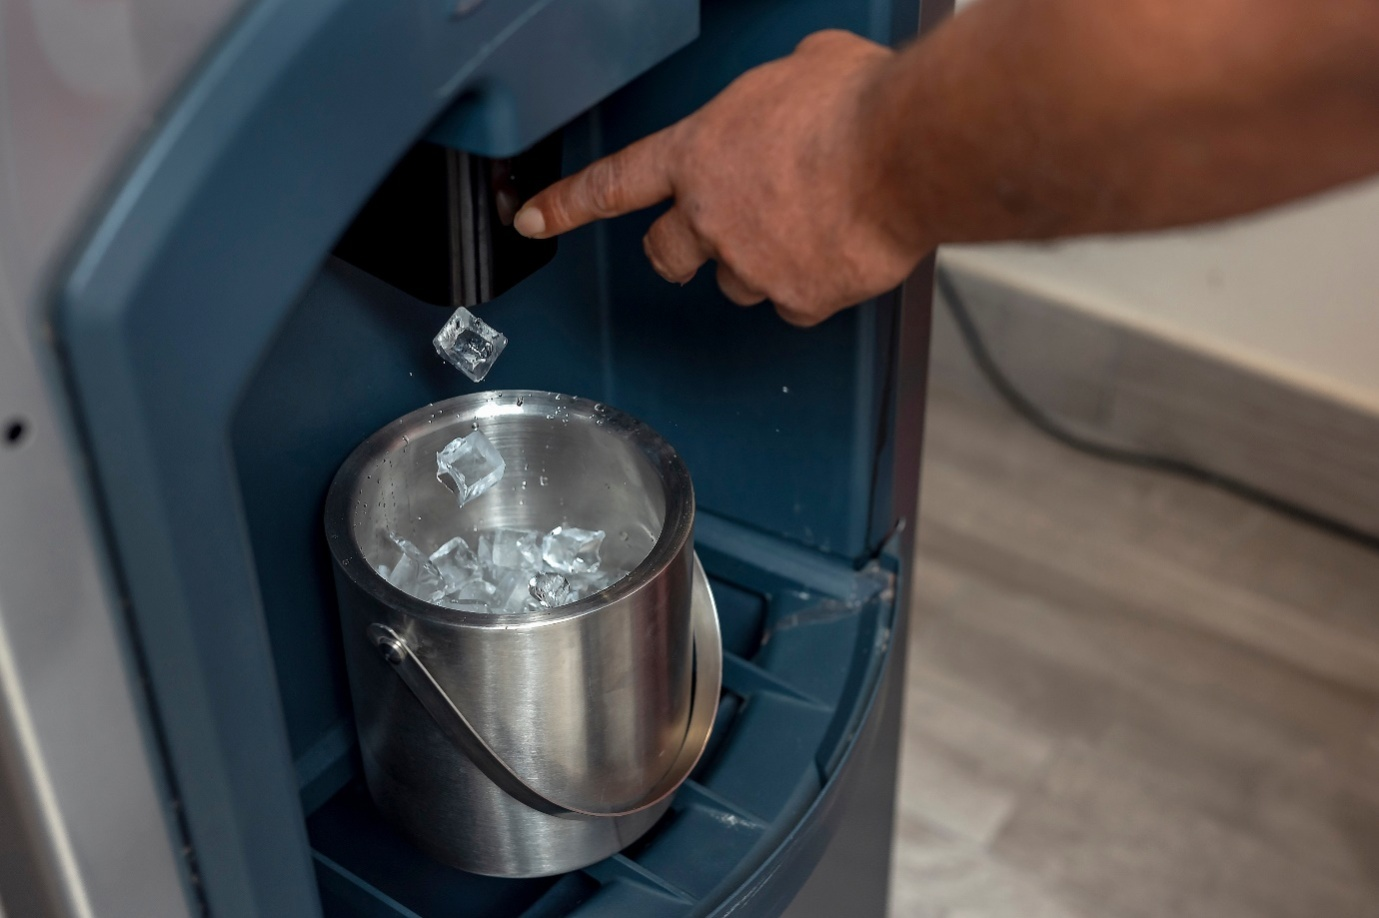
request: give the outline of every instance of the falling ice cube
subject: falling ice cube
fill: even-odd
[[[462,537],[456,537],[451,539],[430,555],[430,562],[435,565],[445,582],[448,593],[452,593],[463,583],[483,574],[476,554]]]
[[[586,573],[597,569],[599,564],[599,551],[606,534],[601,530],[588,530],[564,526],[558,526],[545,536],[542,547],[542,558],[552,570],[563,573]]]
[[[481,495],[501,479],[505,470],[505,462],[491,442],[477,428],[468,435],[451,441],[437,455],[437,479],[457,494],[458,502],[461,507]]]
[[[389,537],[401,551],[402,555],[398,563],[394,566],[388,579],[392,585],[418,598],[434,602],[446,594],[446,585],[439,571],[426,555],[411,542],[389,532]]]
[[[534,531],[506,529],[492,531],[492,543],[490,561],[493,567],[502,569],[539,570],[542,565],[542,534]]]
[[[463,307],[459,307],[447,321],[433,340],[434,347],[441,356],[475,382],[483,380],[507,344],[507,338]]]
[[[538,574],[530,580],[529,593],[542,607],[551,608],[563,605],[573,599],[570,582],[562,575],[551,572],[547,572]]]

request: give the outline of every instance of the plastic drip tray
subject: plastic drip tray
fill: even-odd
[[[858,721],[877,685],[895,610],[891,575],[875,568],[856,573],[835,559],[710,518],[699,525],[696,546],[713,583],[725,639],[724,688],[713,739],[693,777],[678,791],[670,811],[642,839],[620,854],[564,876],[521,880],[488,878],[443,866],[411,846],[383,821],[357,778],[309,816],[308,827],[325,915],[436,918],[462,912],[471,918],[554,918],[558,916],[640,918],[685,916],[725,899],[766,860],[819,796],[860,725]]]

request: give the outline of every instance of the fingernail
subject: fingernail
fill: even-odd
[[[539,209],[529,206],[521,209],[514,218],[513,226],[521,235],[531,238],[539,237],[545,232],[546,226],[544,216]]]

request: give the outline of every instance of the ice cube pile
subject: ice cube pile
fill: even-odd
[[[507,337],[476,316],[465,307],[460,307],[452,315],[433,339],[433,344],[438,354],[474,382],[483,380],[507,344]]]
[[[457,534],[429,554],[393,532],[388,535],[401,554],[394,566],[379,565],[376,572],[400,589],[423,600],[443,605],[472,608],[477,604],[493,612],[511,613],[553,608],[584,598],[619,581],[627,571],[603,568],[600,555],[606,532],[561,525],[549,531],[497,528],[475,532],[473,546]],[[437,479],[456,493],[460,507],[476,499],[502,479],[506,466],[502,456],[479,429],[452,441],[437,453]]]
[[[402,555],[392,568],[380,564],[378,573],[401,590],[426,601],[448,606],[472,608],[477,603],[496,613],[528,612],[561,606],[596,593],[620,580],[626,572],[603,568],[599,555],[605,532],[559,525],[545,534],[537,530],[495,529],[478,532],[474,548],[463,537],[455,536],[428,555],[407,539],[388,533]]]

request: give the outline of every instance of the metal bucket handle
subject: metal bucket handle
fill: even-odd
[[[529,807],[554,816],[621,817],[652,807],[666,798],[689,776],[706,747],[718,709],[723,664],[721,639],[715,608],[701,564],[696,556],[692,593],[692,624],[695,656],[694,693],[684,741],[668,770],[641,802],[629,808],[605,810],[564,804],[551,800],[520,777],[482,738],[402,637],[385,624],[375,623],[368,627],[368,637],[442,730],[487,777],[510,796]]]

